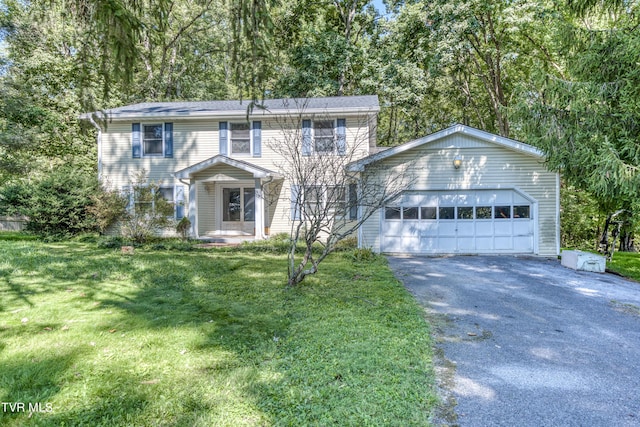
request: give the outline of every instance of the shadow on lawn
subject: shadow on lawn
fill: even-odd
[[[18,422],[14,425],[27,425],[26,419],[30,418],[29,411],[29,404],[36,405],[44,410],[48,401],[60,391],[64,383],[64,378],[79,356],[77,351],[68,351],[57,354],[35,356],[22,353],[4,362],[2,367],[3,387],[4,393],[0,395],[0,401],[14,404],[13,410],[6,405],[0,412],[0,425],[11,422]],[[24,404],[22,408],[14,406],[18,403]]]
[[[113,323],[117,323],[118,332],[180,330],[195,332],[199,339],[184,342],[185,349],[191,352],[213,355],[223,353],[229,357],[204,357],[198,360],[198,375],[215,379],[224,378],[228,371],[258,370],[272,356],[277,346],[274,337],[285,337],[289,322],[286,313],[287,296],[284,273],[286,265],[282,257],[249,252],[219,253],[215,251],[173,252],[138,251],[132,256],[122,255],[118,252],[61,244],[24,252],[16,257],[22,263],[17,267],[29,272],[29,280],[21,284],[15,283],[16,276],[8,269],[0,271],[0,292],[17,305],[25,304],[36,310],[41,297],[55,293],[61,302],[88,312],[114,311],[116,319],[101,319],[90,326],[98,333],[105,333]],[[101,387],[99,403],[86,406],[81,403],[78,409],[55,408],[55,413],[43,415],[40,421],[48,425],[136,425],[138,416],[152,407],[158,392],[171,394],[172,390],[162,389],[163,385],[141,386],[139,377],[131,378],[125,367],[110,365],[113,369],[108,378],[97,378],[91,387]],[[74,379],[73,362],[80,355],[75,354],[42,360],[38,371],[47,372],[43,377],[47,387],[16,380],[32,372],[30,361],[13,359],[11,368],[2,372],[19,385],[8,390],[2,401],[15,401],[22,397],[31,402],[44,401],[56,395],[65,384],[58,379],[67,375],[72,386],[77,388],[82,379]],[[174,404],[178,407],[161,417],[171,425],[193,425],[199,417],[217,410],[211,406],[211,399],[186,385],[189,392]],[[0,338],[23,337],[28,326],[31,334],[48,327],[57,331],[62,324],[31,323],[0,330]],[[252,407],[259,398],[253,382],[249,381],[241,396]],[[155,346],[164,345],[160,340],[141,352],[153,351]],[[99,376],[88,372],[86,376]]]

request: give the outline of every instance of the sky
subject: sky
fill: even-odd
[[[385,13],[385,6],[383,2],[383,0],[373,0],[373,4],[380,14],[384,15]]]

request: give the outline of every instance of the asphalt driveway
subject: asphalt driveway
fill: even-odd
[[[578,272],[562,267],[559,261],[525,257],[493,256],[460,256],[456,257],[389,257],[389,263],[396,275],[424,306],[434,326],[438,380],[445,405],[435,422],[439,425],[490,426],[640,426],[640,284],[609,274]]]

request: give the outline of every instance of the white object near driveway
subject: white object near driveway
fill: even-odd
[[[561,257],[561,264],[566,267],[576,270],[603,273],[605,272],[606,260],[604,256],[587,252],[576,250],[563,250]]]

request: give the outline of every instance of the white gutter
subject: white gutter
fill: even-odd
[[[102,128],[96,123],[91,115],[87,114],[84,118],[88,119],[89,121],[98,131],[97,136],[98,172],[98,177],[101,181],[102,177]]]
[[[229,110],[227,111],[207,111],[192,113],[166,111],[162,112],[138,113],[110,113],[107,111],[106,115],[110,121],[116,121],[157,118],[200,118],[223,119],[232,119],[247,116],[247,110]],[[365,108],[353,108],[348,110],[337,108],[292,109],[288,110],[283,109],[271,110],[254,110],[249,115],[250,118],[256,118],[270,116],[275,116],[322,115],[327,115],[340,114],[347,117],[369,113],[377,113],[381,110],[377,107],[369,107]]]

